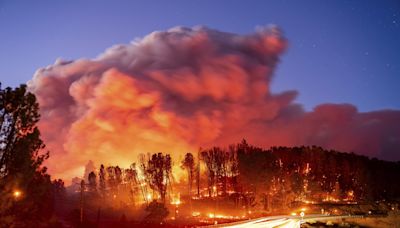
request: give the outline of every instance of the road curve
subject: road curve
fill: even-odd
[[[271,216],[265,217],[249,220],[232,223],[208,226],[209,227],[220,227],[239,228],[243,228],[247,227],[256,228],[260,227],[265,228],[271,228],[275,227],[284,228],[296,228],[300,227],[301,223],[303,223],[312,220],[316,221],[327,220],[333,220],[354,217],[361,217],[363,216],[341,215],[330,215],[310,214],[302,218],[299,216],[289,216],[285,215],[279,216]]]

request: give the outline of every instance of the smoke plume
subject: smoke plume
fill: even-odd
[[[38,70],[29,84],[30,88],[38,97],[42,118],[39,126],[52,157],[47,164],[52,175],[69,179],[73,176],[81,176],[87,160],[92,160],[97,164],[116,164],[126,166],[136,159],[139,153],[154,152],[169,152],[177,159],[187,151],[196,152],[200,146],[220,145],[225,146],[245,138],[252,144],[265,147],[277,145],[291,146],[300,145],[314,145],[392,160],[400,160],[400,111],[388,110],[364,113],[358,112],[355,106],[348,104],[321,104],[311,112],[306,112],[301,105],[294,103],[297,92],[291,91],[275,94],[270,92],[270,83],[280,56],[288,44],[277,28],[259,28],[251,35],[238,35],[200,27],[191,28],[177,27],[167,31],[155,32],[127,44],[112,47],[96,58],[67,61],[57,60],[55,64]]]

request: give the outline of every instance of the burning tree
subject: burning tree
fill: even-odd
[[[110,189],[113,194],[115,193],[116,188],[116,184],[115,171],[113,166],[110,166],[106,168],[107,174],[107,180],[106,182]]]
[[[277,164],[277,159],[271,152],[262,150],[261,148],[253,147],[247,144],[247,143],[244,139],[241,143],[236,146],[236,150],[238,162],[238,169],[240,174],[239,179],[242,186],[243,186],[253,194],[250,196],[242,195],[246,198],[255,198],[258,196],[263,196],[264,207],[265,209],[269,208],[270,199],[268,190],[272,188],[271,183],[280,167]],[[250,206],[249,205],[250,200],[246,200],[246,207]]]
[[[134,193],[138,191],[135,191],[139,188],[142,195],[144,201],[147,201],[146,196],[146,192],[144,188],[145,187],[144,184],[142,184],[141,180],[138,175],[138,171],[136,167],[136,163],[132,163],[128,169],[125,169],[125,181],[129,184],[130,192],[130,196],[133,202],[134,200]]]
[[[181,167],[187,171],[188,177],[188,188],[189,196],[191,196],[193,180],[193,176],[195,167],[194,158],[192,154],[191,153],[187,153],[185,156],[184,161],[183,159]]]
[[[163,203],[164,201],[165,204],[165,198],[167,190],[167,187],[170,182],[170,177],[172,169],[171,158],[169,154],[164,155],[161,153],[157,153],[159,154],[153,154],[149,160],[148,159],[148,164],[146,168],[146,175],[148,179],[150,187],[154,190],[152,191],[157,191]]]
[[[85,167],[83,178],[84,180],[88,180],[89,176],[90,173],[92,172],[96,172],[95,166],[93,161],[91,160],[89,160]]]
[[[213,148],[201,152],[201,157],[207,168],[208,182],[209,196],[211,196],[212,189],[215,193],[214,194],[218,195],[217,193],[218,189],[218,185],[221,184],[223,188],[223,193],[226,193],[227,185],[227,177],[230,172],[234,170],[236,165],[232,164],[232,165],[229,164],[231,160],[233,161],[234,156],[230,156],[230,154],[222,149],[218,147],[213,147]]]
[[[105,168],[103,164],[101,164],[99,172],[99,188],[101,195],[104,199],[105,196],[106,186],[106,173]]]
[[[97,179],[96,175],[93,171],[88,174],[89,191],[93,193],[96,193],[97,191],[97,182],[96,178]]]
[[[122,183],[122,171],[120,167],[119,166],[115,166],[114,168],[115,180],[115,185],[118,186]]]
[[[211,151],[202,151],[201,154],[201,158],[202,160],[205,164],[207,168],[207,177],[208,191],[209,197],[211,197],[212,189],[215,183],[215,175],[216,171],[215,162],[215,157],[213,152]]]

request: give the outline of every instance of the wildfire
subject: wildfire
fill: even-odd
[[[326,197],[321,201],[328,202],[339,202],[340,200],[332,196],[328,196]]]
[[[171,203],[171,204],[178,205],[182,204],[181,203],[180,197],[180,193],[178,193],[172,198]]]
[[[355,197],[354,195],[354,191],[353,190],[349,190],[347,193],[347,195],[345,199],[344,197],[344,201],[353,201]]]
[[[192,212],[192,216],[195,217],[200,216],[201,213],[199,212]]]
[[[151,201],[152,200],[152,196],[149,192],[146,197],[148,201]]]
[[[316,201],[306,200],[302,201],[307,204],[313,204],[318,203]]]

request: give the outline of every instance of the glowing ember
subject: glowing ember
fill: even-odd
[[[22,194],[21,191],[17,190],[16,189],[13,193],[13,195],[15,198],[19,198]]]
[[[331,196],[329,196],[325,197],[322,201],[327,202],[339,202],[340,200],[336,198]]]
[[[192,212],[192,216],[195,217],[200,216],[200,212]]]

